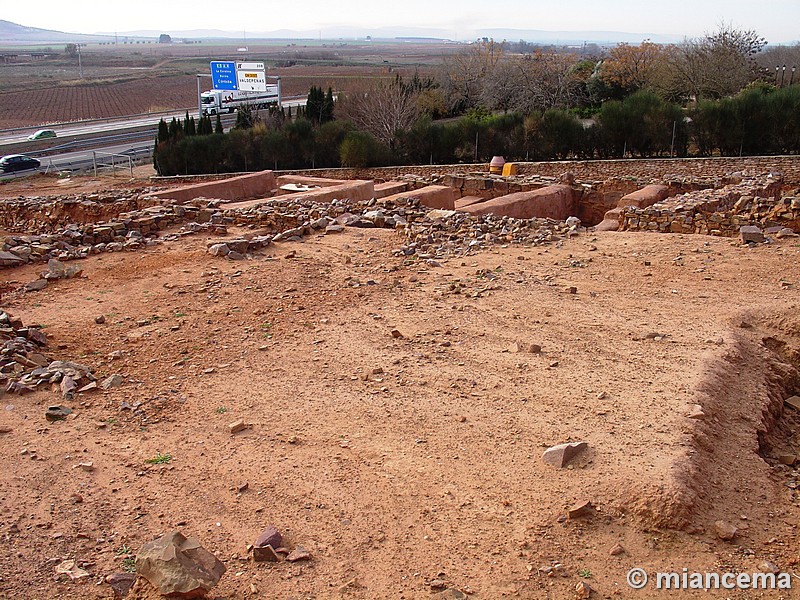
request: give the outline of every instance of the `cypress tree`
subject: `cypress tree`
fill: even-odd
[[[224,132],[223,126],[221,122],[221,118],[219,114],[216,115],[215,133],[221,134],[225,133]]]
[[[185,114],[185,118],[183,122],[183,131],[186,136],[190,135],[189,130],[189,118],[188,109]]]
[[[321,114],[321,124],[328,122],[334,119],[334,101],[333,96],[332,89],[333,88],[329,87],[323,103],[323,108]]]
[[[161,118],[158,125],[158,132],[156,138],[156,145],[160,141],[166,142],[170,139],[168,124]]]

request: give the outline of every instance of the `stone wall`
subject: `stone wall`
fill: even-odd
[[[200,197],[228,200],[232,201],[267,196],[273,193],[276,187],[275,177],[272,171],[259,172],[216,181],[207,181],[169,189],[153,193],[152,196],[163,200],[169,200],[180,203],[185,203]]]
[[[600,181],[613,177],[632,177],[644,179],[654,179],[720,177],[739,171],[745,171],[753,173],[781,172],[787,185],[800,187],[800,156],[771,156],[767,157],[727,157],[675,159],[639,159],[572,161],[518,162],[518,174],[524,176],[537,175],[557,177],[566,172],[573,172],[578,179]],[[481,164],[433,165],[355,169],[325,169],[294,171],[283,171],[279,173],[305,173],[310,175],[343,179],[365,178],[385,181],[407,174],[416,174],[424,177],[441,176],[453,173],[488,173],[488,163]]]
[[[740,226],[755,225],[767,228],[776,227],[786,227],[797,231],[800,224],[800,199],[792,196],[781,197],[781,180],[770,177],[760,177],[743,181],[722,188],[697,191],[679,195],[645,208],[639,208],[631,206],[623,208],[619,215],[619,230],[707,234],[728,237],[739,235]]]

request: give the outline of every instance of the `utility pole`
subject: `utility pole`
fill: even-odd
[[[79,75],[80,79],[83,79],[82,62],[80,49],[81,45],[82,44],[78,43],[76,44],[78,57],[79,65]]]

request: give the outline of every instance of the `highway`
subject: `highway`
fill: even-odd
[[[0,180],[26,176],[38,172],[56,172],[95,169],[129,168],[129,158],[137,165],[151,156],[159,120],[171,121],[173,117],[183,120],[186,110],[172,112],[52,125],[43,125],[37,128],[24,128],[0,131],[0,156],[11,154],[25,154],[41,161],[40,169],[0,174]],[[28,141],[27,136],[41,128],[53,129],[58,137],[47,140],[46,144]],[[235,123],[236,113],[221,115],[224,130],[228,130]],[[283,101],[283,107],[297,107],[305,104],[306,98],[290,98]],[[190,116],[197,117],[197,108],[188,109]]]

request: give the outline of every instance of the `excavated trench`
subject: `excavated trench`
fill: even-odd
[[[710,528],[710,524],[757,505],[777,506],[799,500],[800,474],[796,469],[800,464],[800,410],[787,405],[786,399],[800,394],[800,317],[787,310],[781,314],[765,315],[745,314],[725,332],[720,345],[701,360],[701,372],[694,389],[694,406],[686,412],[695,412],[681,442],[685,450],[674,462],[668,479],[638,494],[626,507],[651,526],[699,531]]]

